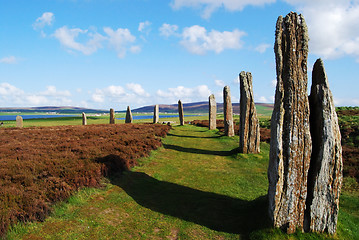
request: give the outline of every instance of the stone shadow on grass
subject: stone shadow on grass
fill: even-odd
[[[170,149],[182,152],[184,152],[198,154],[214,155],[221,156],[231,156],[239,152],[239,147],[237,148],[235,148],[229,151],[215,151],[202,149],[190,148],[183,147],[175,145],[166,144],[162,144],[165,149]]]
[[[239,234],[241,234],[241,238],[248,238],[250,233],[270,226],[267,213],[267,207],[268,205],[267,196],[262,196],[252,201],[247,201],[218,194],[199,190],[164,181],[160,181],[144,173],[127,171],[119,177],[112,179],[112,183],[119,186],[140,205],[157,212],[175,217],[201,225],[217,231]]]
[[[185,138],[201,138],[199,139],[204,138],[220,138],[224,136],[225,135],[221,136],[222,135],[217,136],[207,137],[195,136],[179,135],[174,134],[170,133],[168,133],[167,136],[171,136]]]

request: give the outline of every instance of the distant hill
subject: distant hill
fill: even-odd
[[[53,112],[65,114],[66,113],[83,113],[81,112],[90,113],[104,113],[109,111],[107,110],[91,109],[78,107],[64,106],[45,106],[43,107],[38,107],[18,108],[0,108],[0,112]]]
[[[184,111],[187,113],[208,113],[208,102],[197,102],[193,103],[183,103]],[[267,115],[268,113],[272,112],[273,108],[273,104],[261,103],[256,103],[258,114],[263,114]],[[178,105],[176,104],[169,105],[163,104],[159,104],[159,111],[162,112],[173,113],[177,113],[178,109]],[[144,113],[153,112],[154,108],[154,105],[149,105],[151,106],[146,106],[132,110],[132,112],[140,113]],[[239,103],[234,103],[232,104],[233,108],[233,112],[237,114],[239,114]],[[223,103],[217,103],[217,112],[223,112]]]

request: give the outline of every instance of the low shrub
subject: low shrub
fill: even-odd
[[[21,129],[13,128],[0,128],[0,237],[4,234],[10,225],[22,221],[42,221],[51,210],[51,204],[57,201],[66,199],[75,191],[81,187],[94,187],[99,186],[101,177],[110,172],[128,169],[137,164],[136,159],[148,155],[151,150],[155,149],[161,145],[161,138],[166,135],[171,127],[164,125],[125,124],[119,125],[108,124],[104,125],[70,126],[25,128]]]

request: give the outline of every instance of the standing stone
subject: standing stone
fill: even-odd
[[[17,116],[16,119],[16,127],[19,128],[23,128],[23,120],[22,116]]]
[[[216,129],[216,120],[217,108],[216,104],[215,97],[212,93],[209,97],[209,129],[212,130]]]
[[[308,178],[308,187],[307,206],[305,220],[306,230],[318,232],[322,232],[326,231],[332,234],[336,232],[336,228],[339,208],[339,199],[342,181],[342,170],[343,168],[342,157],[341,136],[334,104],[332,94],[330,90],[322,59],[318,59],[314,65],[312,75],[312,82],[311,93],[309,98],[310,104],[310,118],[311,134],[313,143],[313,147]]]
[[[260,131],[259,122],[257,116],[256,109],[253,96],[252,77],[251,73],[242,71],[239,76],[240,78],[240,132],[239,153],[260,153]]]
[[[132,113],[129,105],[127,108],[127,109],[125,121],[125,123],[132,123],[133,119],[132,117]]]
[[[276,61],[277,81],[274,110],[272,114],[271,123],[270,157],[268,171],[269,186],[268,190],[269,206],[269,215],[275,227],[280,227],[288,233],[296,232],[296,228],[303,229],[305,204],[307,193],[307,179],[312,147],[309,122],[309,103],[307,93],[307,76],[308,34],[307,27],[303,17],[295,13],[291,12],[284,19],[281,15],[277,21],[276,28],[275,51]]]
[[[110,111],[110,124],[115,124],[115,118],[114,109],[111,108]]]
[[[159,121],[159,105],[155,105],[154,108],[154,112],[153,123],[158,123]]]
[[[224,105],[224,131],[226,136],[230,136],[231,137],[235,135],[234,133],[233,118],[233,113],[231,99],[230,92],[230,88],[229,86],[225,86],[223,91]]]
[[[85,113],[83,111],[82,116],[82,125],[87,125],[87,118]]]
[[[183,126],[184,124],[184,116],[183,109],[183,105],[180,99],[178,102],[178,109],[179,115],[180,125]]]

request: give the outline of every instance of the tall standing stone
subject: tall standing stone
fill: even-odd
[[[230,136],[231,137],[235,135],[234,133],[233,118],[233,113],[231,99],[230,92],[230,88],[229,86],[225,86],[223,91],[224,105],[224,131],[226,136]]]
[[[269,215],[275,227],[279,227],[283,229],[288,233],[293,233],[298,228],[303,229],[305,203],[307,195],[307,178],[310,162],[312,142],[311,141],[309,122],[309,105],[307,93],[307,76],[308,34],[307,27],[303,17],[295,13],[291,12],[284,19],[281,15],[277,21],[276,27],[275,52],[276,60],[277,82],[274,108],[271,120],[271,130],[270,157],[268,171],[269,186],[268,190],[269,206]]]
[[[306,230],[318,232],[322,232],[326,231],[332,234],[336,232],[336,228],[339,208],[339,199],[342,181],[342,170],[343,168],[342,157],[341,136],[334,104],[332,94],[330,90],[322,59],[318,59],[314,65],[312,75],[312,85],[309,99],[310,103],[310,122],[313,145],[310,167],[308,175],[308,187],[307,206],[305,220]]]
[[[132,123],[133,119],[132,117],[132,113],[129,105],[127,108],[126,114],[125,123]]]
[[[158,123],[159,121],[159,105],[155,105],[154,108],[154,112],[153,123]]]
[[[21,128],[23,128],[23,120],[22,116],[19,116],[19,114],[16,118],[16,127]]]
[[[178,102],[178,109],[179,115],[180,125],[182,125],[183,127],[184,123],[184,118],[183,105],[180,99]]]
[[[114,109],[111,108],[110,111],[110,124],[115,124],[115,118]]]
[[[212,130],[216,129],[216,119],[217,109],[215,97],[212,93],[209,97],[209,129]]]
[[[240,133],[239,152],[242,153],[260,153],[260,131],[259,122],[257,116],[253,93],[252,80],[252,76],[250,72],[246,72],[242,71],[239,76],[240,78],[240,126],[239,135]]]
[[[83,111],[82,116],[82,125],[87,125],[87,118],[85,113]]]

